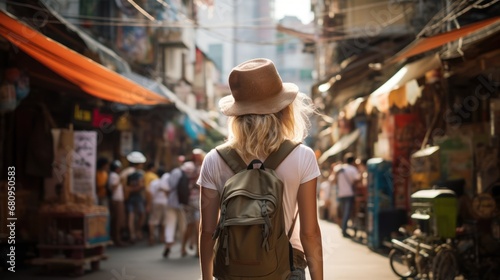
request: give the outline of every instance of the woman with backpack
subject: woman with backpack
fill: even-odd
[[[222,113],[228,117],[229,140],[224,145],[227,150],[235,152],[239,162],[250,169],[256,168],[253,160],[257,160],[265,170],[268,156],[278,154],[284,142],[302,142],[306,136],[309,123],[309,115],[314,111],[310,98],[299,92],[297,85],[290,83],[283,83],[272,61],[265,59],[253,59],[236,66],[229,75],[229,84],[232,94],[221,99],[219,105]],[[294,250],[284,250],[276,257],[294,260],[289,270],[274,276],[262,277],[258,279],[305,279],[305,268],[308,267],[312,280],[323,280],[323,259],[321,235],[317,213],[317,178],[320,172],[313,150],[302,144],[295,144],[284,159],[269,161],[277,163],[267,176],[276,175],[282,182],[282,207],[284,219],[284,232]],[[230,206],[224,203],[228,186],[235,183],[230,178],[244,172],[235,173],[222,156],[221,147],[210,151],[205,157],[197,184],[201,186],[200,207],[201,211],[199,248],[202,279],[210,279],[214,276],[220,279],[252,279],[261,267],[259,256],[253,261],[246,262],[233,258],[239,249],[248,248],[263,248],[263,255],[275,250],[267,238],[280,229],[267,226],[270,218],[276,217],[267,215],[269,210],[277,210],[266,206],[266,202],[261,202],[263,206],[255,212],[260,215],[260,211],[265,222],[262,226],[264,240],[249,244],[241,244],[230,249],[232,238],[225,235],[230,231],[221,224],[222,219],[227,225],[231,224],[225,215]],[[222,254],[214,253],[214,245],[216,251],[225,250]]]

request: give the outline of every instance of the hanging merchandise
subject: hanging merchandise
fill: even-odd
[[[13,78],[11,82],[14,84],[15,88],[16,97],[17,105],[22,100],[29,94],[30,88],[30,81],[28,76],[25,71],[20,71],[16,68],[11,68],[7,70],[6,74],[8,77],[10,72],[12,72],[13,76]]]
[[[0,113],[4,113],[9,112],[14,110],[16,106],[16,97],[15,88],[13,84],[8,83],[4,83],[0,85]]]
[[[30,88],[29,82],[29,78],[25,72],[21,71],[17,68],[9,68],[5,70],[4,79],[0,87],[0,113],[9,112],[14,110],[20,102],[22,100],[29,94]]]

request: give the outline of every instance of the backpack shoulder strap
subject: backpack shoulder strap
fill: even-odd
[[[279,149],[270,154],[264,163],[264,167],[267,168],[275,170],[279,165],[300,143],[301,142],[294,142],[290,140],[286,140],[280,145]]]
[[[243,160],[241,158],[237,152],[228,145],[223,144],[216,147],[216,150],[221,157],[231,169],[235,174],[247,168],[247,166]]]

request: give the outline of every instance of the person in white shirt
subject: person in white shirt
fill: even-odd
[[[151,195],[151,211],[148,224],[149,226],[149,244],[152,245],[155,243],[155,239],[156,231],[159,225],[159,235],[158,233],[159,240],[162,244],[164,241],[164,231],[167,220],[166,219],[167,215],[166,215],[168,200],[168,192],[169,188],[168,181],[170,174],[166,172],[161,168],[158,168],[157,174],[159,178],[152,181],[149,186],[149,191]]]
[[[129,166],[121,171],[120,176],[121,182],[123,186],[123,190],[125,199],[125,205],[128,217],[128,228],[129,240],[132,244],[138,239],[142,239],[142,229],[135,226],[136,216],[138,219],[138,225],[143,225],[145,218],[145,207],[141,191],[134,191],[133,196],[131,190],[138,188],[130,185],[129,182],[129,176],[135,173],[141,174],[141,177],[139,181],[135,177],[136,184],[141,182],[143,188],[144,177],[143,165],[146,161],[146,157],[141,152],[133,151],[126,156],[129,163]]]
[[[186,161],[181,166],[171,170],[170,175],[167,181],[169,188],[168,204],[166,212],[167,213],[165,229],[165,246],[164,248],[163,257],[168,258],[170,251],[176,240],[177,232],[185,233],[186,225],[186,220],[184,208],[184,205],[179,202],[178,187],[184,172],[188,179],[195,170],[195,164],[191,161]]]
[[[112,201],[111,208],[111,215],[112,225],[111,229],[112,233],[112,238],[116,246],[121,246],[125,245],[121,237],[121,232],[125,226],[125,214],[124,197],[123,186],[120,179],[119,173],[122,166],[120,160],[116,160],[111,163],[110,168],[109,181],[109,185],[112,192],[111,201]]]
[[[344,156],[344,163],[338,167],[335,171],[335,175],[338,188],[337,196],[340,201],[340,205],[342,213],[342,222],[341,226],[342,232],[343,237],[351,237],[347,232],[347,227],[348,223],[354,203],[355,195],[355,186],[361,179],[361,175],[357,168],[354,164],[355,164],[355,156],[351,153],[346,153]]]
[[[307,135],[310,114],[314,111],[312,100],[304,93],[300,93],[297,85],[283,82],[273,62],[264,58],[257,58],[239,64],[231,72],[228,79],[232,94],[222,98],[219,102],[220,112],[228,117],[228,126],[229,136],[226,144],[236,151],[247,165],[254,159],[263,161],[272,153],[277,150],[284,141],[289,140],[297,142],[303,141]],[[283,195],[283,205],[286,231],[295,228],[289,239],[292,247],[294,267],[290,279],[306,279],[306,267],[311,280],[324,280],[322,241],[317,212],[317,178],[321,174],[313,149],[301,143],[282,161],[275,171],[284,184]],[[213,279],[214,265],[214,247],[215,241],[212,236],[216,229],[219,216],[221,197],[225,182],[235,174],[215,149],[211,149],[204,159],[197,183],[200,187],[200,209],[201,213],[199,239],[200,265],[203,280]],[[299,214],[294,225],[294,219],[297,208]]]

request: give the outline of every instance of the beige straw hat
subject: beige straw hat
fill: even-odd
[[[219,106],[223,114],[229,116],[236,116],[250,114],[272,114],[280,111],[293,102],[299,91],[298,86],[292,83],[283,83],[279,74],[272,61],[264,58],[258,58],[244,62],[233,69],[229,76],[229,84],[232,94],[224,97],[219,102]]]

